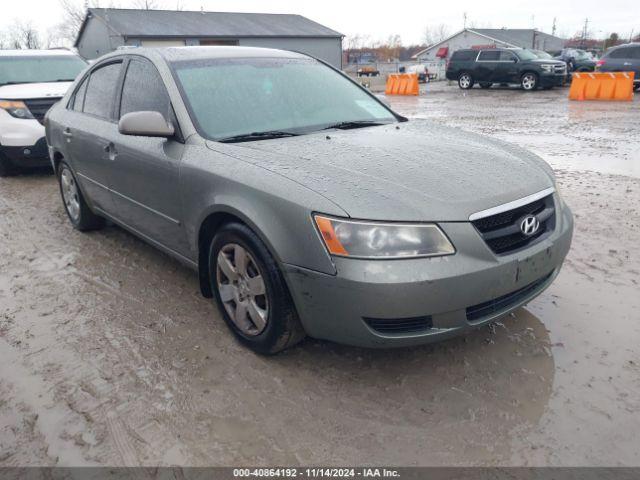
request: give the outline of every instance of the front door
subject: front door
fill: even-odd
[[[494,83],[519,83],[518,66],[518,59],[513,52],[506,50],[501,50],[500,55],[494,74]]]
[[[130,227],[152,240],[176,252],[184,255],[188,252],[186,235],[182,223],[179,168],[184,148],[184,144],[176,138],[171,139],[121,135],[118,131],[111,140],[111,148],[114,159],[110,173],[110,181],[117,218]],[[123,83],[118,116],[119,118],[128,113],[140,111],[158,111],[178,129],[173,113],[168,93],[156,68],[149,60],[137,58],[129,61]]]

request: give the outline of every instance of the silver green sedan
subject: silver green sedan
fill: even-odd
[[[198,271],[203,296],[214,298],[229,327],[242,343],[260,353],[275,353],[300,341],[305,336],[370,347],[406,346],[440,340],[502,317],[540,294],[555,278],[569,249],[573,227],[572,214],[557,192],[552,171],[540,158],[516,146],[425,121],[407,120],[335,69],[306,55],[278,50],[235,47],[186,47],[119,51],[99,59],[79,77],[66,96],[45,117],[50,157],[59,179],[62,199],[72,225],[82,231],[103,227],[107,218]]]

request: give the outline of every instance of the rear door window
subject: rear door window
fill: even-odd
[[[170,119],[170,102],[168,93],[160,76],[155,66],[148,61],[135,59],[130,62],[127,70],[122,91],[120,111],[120,117],[128,113],[140,111],[155,111],[161,113],[166,119]]]
[[[481,61],[499,61],[501,53],[500,51],[496,50],[485,50],[480,53],[478,60]]]
[[[108,65],[98,68],[91,73],[87,88],[82,112],[106,119],[111,119],[113,115],[113,110],[114,100],[122,65],[122,62],[108,64]]]
[[[456,61],[467,61],[475,59],[477,55],[477,51],[468,50],[464,50],[462,51],[458,51],[454,52],[451,58],[451,60]]]

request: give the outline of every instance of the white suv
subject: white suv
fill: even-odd
[[[77,55],[67,50],[0,50],[0,176],[9,176],[24,167],[33,167],[49,165],[48,153],[43,124],[44,116],[51,106],[62,98],[75,78],[88,64]]]

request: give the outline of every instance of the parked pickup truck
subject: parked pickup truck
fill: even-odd
[[[0,50],[0,176],[7,176],[13,174],[26,167],[50,166],[43,122],[44,116],[51,106],[60,100],[76,77],[88,65],[78,55],[66,50]]]

